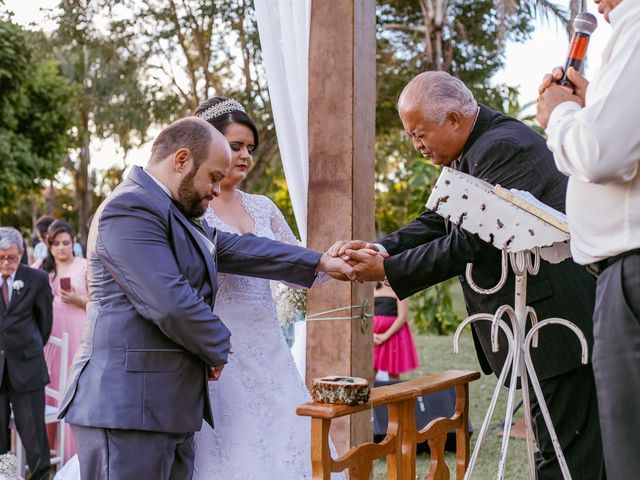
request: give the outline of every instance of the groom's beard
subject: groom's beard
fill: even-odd
[[[196,173],[196,169],[194,169],[183,179],[178,188],[178,204],[185,215],[190,218],[195,218],[200,217],[205,213],[206,207],[201,202],[210,196],[200,196],[194,187],[193,180]]]

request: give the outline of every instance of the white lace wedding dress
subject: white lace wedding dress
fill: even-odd
[[[204,421],[202,430],[195,434],[195,461],[194,480],[300,480],[311,479],[310,445],[310,418],[296,416],[296,407],[311,400],[309,393],[297,370],[277,318],[269,280],[226,274],[218,274],[219,287],[214,310],[231,332],[232,353],[218,381],[208,383],[213,411],[215,430]],[[298,243],[282,214],[271,200],[266,197],[240,192],[244,208],[255,222],[253,234],[292,244]],[[56,476],[56,480],[79,480],[77,458],[75,458]],[[218,218],[211,209],[205,213],[206,222],[217,229],[234,233],[238,232]],[[343,479],[343,474],[332,474],[332,480]]]
[[[276,308],[268,280],[219,273],[219,288],[214,309],[232,333],[231,342],[233,351],[219,381],[209,383],[215,429],[204,423],[202,430],[195,435],[196,454],[194,480],[302,480],[311,478],[310,445],[310,418],[296,416],[296,407],[310,400],[310,395],[297,370],[276,315]],[[253,234],[292,244],[298,243],[280,211],[268,197],[240,192],[244,208],[255,222]],[[205,215],[206,222],[217,229],[234,233],[238,232],[218,218],[211,209]]]

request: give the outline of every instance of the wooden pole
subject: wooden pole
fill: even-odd
[[[374,239],[374,155],[376,91],[375,86],[375,0],[312,1],[309,61],[309,145],[308,246],[317,250],[326,250],[333,241],[341,239]],[[364,377],[373,382],[372,360],[373,340],[372,319],[368,318],[364,326],[359,319],[351,320],[308,321],[306,376],[309,385],[313,378],[334,374]],[[368,303],[368,310],[372,311],[372,286],[368,284],[348,283],[331,281],[309,292],[307,314],[315,314],[337,308]],[[370,412],[363,413],[333,423],[332,438],[339,452],[344,454],[352,445],[372,440]],[[328,316],[356,316],[362,308],[352,308]]]

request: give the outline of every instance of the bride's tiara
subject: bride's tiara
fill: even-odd
[[[240,103],[233,99],[227,99],[210,107],[199,114],[197,116],[205,120],[208,120],[236,111],[247,113]]]

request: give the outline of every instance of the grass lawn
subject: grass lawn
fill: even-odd
[[[453,336],[418,335],[413,333],[421,364],[417,370],[406,376],[407,379],[451,369],[480,370],[476,356],[470,331],[468,327],[461,338],[459,355],[452,355]],[[495,479],[498,465],[502,438],[498,433],[502,431],[505,412],[507,390],[503,389],[498,401],[491,424],[484,441],[474,471],[473,478],[479,480]],[[477,436],[481,426],[497,381],[494,375],[484,376],[470,384],[470,418],[474,431],[471,437],[471,450],[473,450]],[[510,438],[505,477],[510,480],[523,480],[528,479],[526,444],[524,440]],[[418,453],[417,470],[418,478],[425,477],[429,467],[429,454]],[[375,462],[374,469],[374,480],[382,480],[386,478],[386,461],[382,459]],[[453,291],[455,310],[462,318],[466,317],[461,296],[461,292],[458,288]],[[450,471],[450,478],[455,479],[455,453],[447,453],[447,461]],[[522,409],[520,409],[513,420],[517,420],[523,417]],[[516,394],[516,403],[519,402],[520,394]]]

